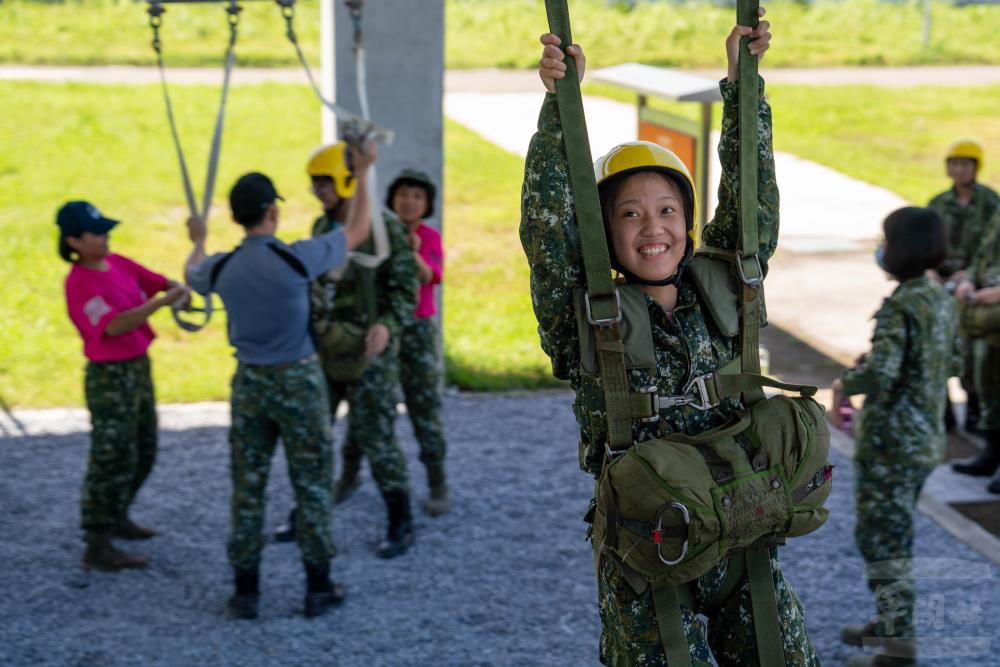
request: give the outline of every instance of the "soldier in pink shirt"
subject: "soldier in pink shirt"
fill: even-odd
[[[81,564],[87,569],[116,570],[146,566],[146,558],[121,551],[112,544],[111,538],[148,539],[156,533],[131,521],[127,511],[153,466],[157,444],[157,427],[153,386],[147,350],[155,335],[146,319],[159,308],[187,298],[188,288],[109,250],[108,233],[118,222],[104,217],[90,202],[70,201],[58,211],[56,222],[60,230],[59,253],[72,267],[64,283],[69,316],[83,338],[83,351],[88,361],[85,373],[85,394],[92,422],[90,455],[81,498],[82,523],[87,547]]]
[[[444,259],[440,234],[423,221],[433,215],[436,187],[428,175],[419,171],[406,169],[389,186],[386,204],[399,216],[401,222],[408,228],[410,244],[416,261],[420,285],[414,321],[402,330],[400,349],[401,383],[409,416],[420,447],[420,458],[427,470],[430,494],[425,510],[433,516],[448,512],[450,506],[444,468],[446,448],[440,415],[441,399],[439,392],[441,365],[438,353],[438,335],[434,317],[436,311],[434,288],[441,283]]]

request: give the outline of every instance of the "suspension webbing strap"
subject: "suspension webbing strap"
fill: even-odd
[[[748,548],[744,550],[753,614],[753,621],[760,665],[785,667],[783,641],[778,617],[777,600],[775,590],[769,550],[761,548]]]
[[[661,643],[664,650],[667,665],[671,667],[691,667],[689,644],[684,629],[680,593],[689,590],[689,585],[678,587],[663,583],[653,583],[651,587],[657,626]],[[685,602],[693,609],[693,598]]]
[[[369,115],[366,76],[365,53],[361,28],[360,4],[352,5],[350,9],[354,28],[354,45],[355,77],[361,115],[355,114],[325,97],[317,83],[299,43],[294,28],[295,0],[277,0],[286,23],[286,36],[293,46],[315,96],[337,118],[338,132],[348,143],[359,146],[367,139],[388,145],[393,142],[393,131],[371,122]],[[367,268],[376,268],[390,255],[390,247],[384,218],[396,219],[395,213],[383,206],[379,194],[376,169],[373,163],[368,172],[368,194],[371,216],[371,234],[374,244],[374,254],[355,251],[348,253],[352,262]]]
[[[631,446],[633,416],[620,323],[622,316],[620,296],[612,278],[609,254],[594,172],[578,74],[574,58],[567,55],[564,61],[567,66],[566,77],[556,82],[556,97],[559,111],[563,142],[585,270],[587,291],[585,302],[587,319],[594,329],[607,418],[609,444],[616,450]],[[560,46],[564,51],[572,42],[569,14],[566,0],[545,0],[550,32],[560,37]]]
[[[168,121],[178,161],[186,201],[190,216],[207,222],[210,213],[221,150],[231,73],[235,63],[235,47],[238,35],[238,26],[241,9],[236,0],[230,0],[226,9],[229,28],[229,38],[224,58],[224,72],[219,105],[206,167],[205,181],[201,208],[197,206],[196,199],[174,114],[168,85],[159,32],[165,10],[160,2],[152,0],[148,9],[153,35],[152,46],[155,52]],[[204,298],[204,307],[192,307],[176,301],[171,308],[171,313],[178,326],[185,331],[197,332],[209,323],[213,309],[211,295]],[[185,312],[201,313],[201,321],[196,322],[185,318]]]
[[[758,255],[759,247],[758,224],[758,155],[759,113],[758,58],[749,54],[748,47],[750,38],[744,35],[740,40],[738,61],[739,77],[738,85],[739,105],[739,242],[736,263],[740,284],[739,302],[742,373],[759,374],[759,336],[763,274]],[[757,27],[759,0],[737,0],[737,23],[744,26]],[[763,392],[758,389],[744,394],[744,402],[750,404],[764,399]]]

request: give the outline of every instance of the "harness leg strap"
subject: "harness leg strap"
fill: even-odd
[[[652,592],[657,625],[667,664],[671,667],[691,667],[690,652],[683,624],[678,587],[667,584],[652,584]]]
[[[785,667],[783,642],[778,619],[777,602],[770,560],[769,549],[745,549],[746,565],[750,588],[753,612],[753,620],[760,664],[765,667]]]

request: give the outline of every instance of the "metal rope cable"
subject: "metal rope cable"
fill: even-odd
[[[361,22],[361,2],[357,0],[348,2],[354,27],[354,51],[356,84],[361,112],[360,116],[338,105],[323,95],[300,46],[294,28],[295,0],[276,0],[286,22],[286,35],[294,48],[312,89],[319,101],[337,117],[338,131],[349,144],[359,146],[366,140],[373,140],[388,145],[392,143],[393,132],[370,121],[366,81],[365,55]],[[375,249],[374,254],[353,251],[348,254],[352,262],[366,268],[377,268],[389,255],[390,249],[384,220],[386,216],[395,219],[395,215],[383,206],[379,196],[376,167],[371,165],[368,172],[368,195],[372,219],[371,232]]]

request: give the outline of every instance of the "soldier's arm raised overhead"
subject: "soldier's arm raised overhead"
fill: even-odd
[[[770,23],[761,20],[755,30],[739,26],[734,27],[726,42],[729,59],[727,78],[720,82],[723,104],[722,126],[718,150],[722,170],[718,191],[718,203],[714,217],[702,232],[702,239],[708,245],[733,250],[738,246],[739,226],[739,103],[737,52],[740,36],[751,35],[750,52],[762,58],[770,44]],[[766,273],[767,263],[777,245],[779,225],[779,194],[775,173],[771,110],[765,94],[763,78],[758,77],[759,92],[757,153],[758,157],[758,258]]]
[[[584,286],[580,238],[576,223],[557,103],[554,94],[554,79],[562,78],[565,68],[557,37],[548,33],[540,38],[544,48],[539,72],[547,91],[538,120],[538,131],[532,138],[526,159],[521,201],[520,239],[529,263],[531,296],[542,348],[551,359],[554,376],[566,380],[570,368],[578,362],[573,299],[576,290]],[[576,60],[578,71],[582,74],[586,63],[582,48],[574,45],[568,48]]]

